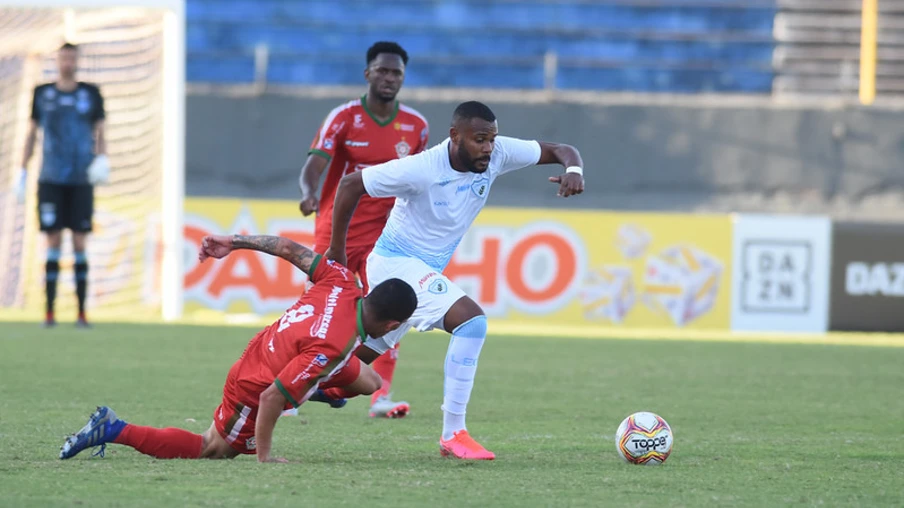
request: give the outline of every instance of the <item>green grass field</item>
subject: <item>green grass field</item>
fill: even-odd
[[[0,506],[561,506],[903,506],[904,492],[904,348],[662,341],[546,339],[492,336],[485,347],[469,413],[469,430],[499,457],[494,462],[464,463],[440,458],[437,443],[441,426],[442,364],[448,340],[435,334],[409,335],[403,347],[394,392],[412,403],[413,414],[401,421],[376,421],[366,417],[366,400],[360,399],[337,411],[315,403],[302,406],[302,417],[282,419],[276,430],[275,453],[296,462],[260,465],[250,456],[222,462],[153,460],[125,447],[110,446],[104,460],[85,453],[65,463],[56,457],[64,436],[80,428],[96,405],[109,404],[127,421],[153,426],[179,426],[199,433],[208,427],[228,369],[255,330],[240,328],[101,324],[86,332],[63,325],[47,332],[34,324],[1,323],[0,328]],[[663,467],[642,467],[623,464],[614,451],[613,434],[624,416],[638,410],[653,410],[669,421],[675,434],[674,452]]]

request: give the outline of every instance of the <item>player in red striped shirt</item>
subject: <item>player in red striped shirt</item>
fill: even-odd
[[[421,152],[427,147],[429,132],[427,120],[414,109],[401,104],[396,97],[404,81],[408,55],[402,47],[393,42],[377,42],[369,48],[366,55],[367,65],[364,75],[369,84],[368,92],[361,97],[338,106],[329,113],[315,137],[299,179],[302,196],[300,209],[304,217],[316,212],[314,251],[322,255],[330,244],[333,202],[339,182],[343,176],[367,167]],[[394,198],[373,198],[365,196],[358,204],[351,222],[348,235],[348,269],[357,274],[367,293],[366,260],[382,231],[394,202]],[[389,392],[399,349],[394,348],[375,360],[371,366],[383,379],[383,387],[372,395],[370,413],[372,417],[400,418],[408,414],[409,406],[405,401],[395,402],[391,400]],[[337,389],[325,393],[334,399],[341,399],[343,394]],[[317,189],[324,171],[326,176],[321,195],[318,200]]]

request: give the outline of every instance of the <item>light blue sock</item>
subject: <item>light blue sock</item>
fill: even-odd
[[[474,384],[479,356],[487,334],[487,318],[481,315],[473,318],[462,324],[453,331],[446,357],[444,369],[445,376],[444,387],[444,396],[442,409],[444,413],[442,438],[447,441],[452,438],[455,432],[466,429],[465,422],[466,410]]]

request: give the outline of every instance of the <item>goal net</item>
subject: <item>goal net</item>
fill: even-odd
[[[85,5],[54,6],[55,0],[0,0],[0,145],[0,308],[4,314],[29,318],[42,313],[44,302],[44,264],[47,244],[38,230],[36,189],[42,154],[40,132],[28,173],[28,190],[24,204],[15,199],[14,182],[21,164],[34,87],[57,78],[56,51],[65,42],[79,44],[78,80],[98,84],[105,101],[107,151],[112,168],[109,185],[95,187],[94,229],[88,241],[89,277],[88,315],[104,319],[130,320],[178,317],[181,311],[181,221],[183,193],[184,17],[181,0],[107,2],[103,0],[86,0]],[[56,310],[59,320],[74,318],[76,302],[71,244],[69,234],[64,234]]]

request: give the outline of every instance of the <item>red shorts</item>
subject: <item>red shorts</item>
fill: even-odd
[[[345,265],[351,272],[356,274],[363,289],[365,296],[369,291],[366,273],[366,261],[373,249],[373,245],[365,245],[367,246],[351,247],[347,247],[347,262]],[[313,250],[319,254],[324,254],[329,245],[322,246],[316,243]]]
[[[214,423],[219,434],[234,449],[243,454],[256,454],[255,428],[260,396],[269,386],[243,381],[240,377],[242,366],[242,360],[238,360],[230,370],[224,387],[222,403],[214,410]],[[355,381],[360,373],[361,363],[356,357],[352,357],[345,366],[312,388],[311,393],[322,385],[343,386]],[[320,373],[311,371],[312,376],[316,376]],[[293,404],[287,404],[285,409],[291,408]],[[305,398],[310,397],[310,392]]]

